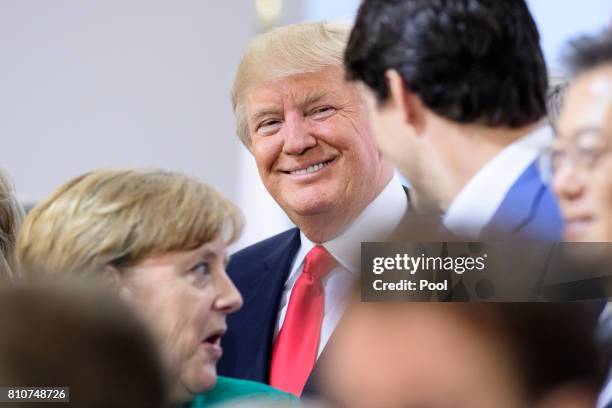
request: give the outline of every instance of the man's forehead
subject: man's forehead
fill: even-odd
[[[578,77],[573,85],[571,86],[565,99],[563,110],[560,118],[559,127],[560,132],[565,136],[569,136],[583,129],[599,129],[612,131],[612,66],[608,69],[598,69]]]
[[[293,100],[298,101],[320,97],[329,94],[337,94],[342,92],[347,85],[343,83],[341,78],[333,78],[318,76],[304,74],[298,77],[294,76],[277,79],[260,83],[250,88],[247,93],[247,100],[289,98]]]

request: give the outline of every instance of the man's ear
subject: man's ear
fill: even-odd
[[[132,297],[132,293],[125,281],[125,277],[123,273],[116,267],[111,265],[107,265],[103,271],[103,275],[105,280],[114,291],[119,295],[121,299],[125,301],[129,301]]]
[[[401,76],[395,69],[388,69],[385,73],[385,79],[393,105],[400,109],[404,116],[404,122],[408,125],[413,127],[418,135],[422,133],[425,126],[425,109],[418,95],[408,89]]]

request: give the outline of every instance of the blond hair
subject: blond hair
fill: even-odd
[[[343,56],[350,32],[350,25],[340,23],[310,22],[283,26],[257,36],[251,41],[240,62],[234,81],[231,94],[232,104],[236,120],[237,133],[241,140],[248,147],[250,143],[249,132],[244,103],[245,94],[248,88],[259,83],[288,76],[306,73],[317,72],[329,66],[336,66],[343,69]]]
[[[15,196],[13,187],[6,176],[0,172],[0,280],[6,279],[10,280],[14,280],[16,276],[14,253],[17,234],[23,219],[23,210],[19,204]]]
[[[100,170],[85,174],[66,183],[50,196],[33,208],[26,217],[17,241],[17,260],[25,273],[60,275],[68,272],[97,273],[109,265],[119,268],[131,266],[148,257],[173,251],[192,250],[221,236],[230,244],[239,236],[242,226],[242,217],[237,207],[211,187],[185,175],[163,170]]]

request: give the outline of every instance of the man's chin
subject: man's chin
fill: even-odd
[[[292,215],[302,218],[314,217],[320,215],[332,212],[334,208],[333,203],[323,202],[311,202],[306,201],[302,202],[298,202],[294,203],[290,206],[290,211],[286,211],[287,214]]]
[[[307,194],[300,194],[299,192],[289,195],[285,201],[279,203],[283,210],[291,219],[293,216],[302,217],[306,217],[333,212],[339,205],[338,199],[330,199],[328,194],[325,194],[321,191],[312,190],[307,192]]]

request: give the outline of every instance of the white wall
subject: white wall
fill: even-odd
[[[240,145],[235,136],[229,94],[233,73],[242,51],[255,31],[254,2],[241,0],[185,0],[173,1],[127,0],[1,0],[0,5],[0,132],[3,149],[0,164],[12,176],[22,200],[35,201],[47,194],[64,181],[82,172],[104,166],[155,166],[185,171],[212,183],[234,198],[238,195],[236,181]]]

